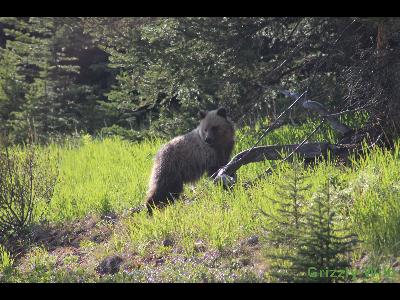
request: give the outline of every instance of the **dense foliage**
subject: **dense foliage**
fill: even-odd
[[[336,112],[346,109],[367,108],[371,115],[371,124],[381,123],[383,127],[397,126],[397,87],[399,47],[398,38],[399,21],[395,18],[343,18],[301,17],[201,18],[197,17],[159,18],[133,18],[121,17],[107,18],[51,17],[11,18],[0,18],[0,111],[1,129],[6,131],[18,142],[25,141],[29,127],[40,141],[50,137],[85,132],[102,136],[116,134],[135,140],[150,136],[169,136],[186,131],[195,124],[197,110],[226,106],[237,125],[252,124],[260,117],[273,118],[287,106],[288,100],[278,93],[282,88],[299,92],[308,89],[308,97],[322,102]],[[290,116],[292,123],[305,116],[303,109],[296,109]],[[382,107],[386,107],[394,125],[382,118]],[[396,134],[394,129],[388,132]]]
[[[5,25],[3,29],[6,37],[6,42],[1,50],[0,111],[1,127],[11,135],[17,143],[26,140],[29,131],[33,131],[37,140],[45,140],[52,135],[69,134],[83,130],[89,132],[93,132],[102,125],[102,112],[98,109],[97,101],[105,97],[102,95],[107,84],[106,56],[97,50],[88,36],[84,34],[79,18],[46,18],[33,17],[29,18],[4,18],[0,20]]]

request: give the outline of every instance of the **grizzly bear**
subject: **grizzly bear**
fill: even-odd
[[[151,216],[153,208],[160,208],[175,200],[183,190],[183,184],[197,181],[206,172],[210,176],[229,161],[230,156],[234,146],[234,127],[227,117],[226,110],[222,108],[210,111],[200,111],[199,116],[201,120],[197,128],[184,135],[176,137],[162,147],[156,155],[150,180],[146,204],[148,212]]]

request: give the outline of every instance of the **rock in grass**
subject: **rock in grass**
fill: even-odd
[[[155,264],[155,266],[159,266],[164,264],[165,260],[162,258],[158,258],[160,259],[156,259]]]
[[[254,235],[252,236],[247,240],[247,244],[250,246],[254,246],[258,244],[259,243],[259,239],[258,235]]]
[[[116,223],[116,222],[118,218],[117,214],[114,213],[114,212],[110,212],[102,215],[102,219],[108,222],[112,223]]]
[[[164,247],[172,247],[174,244],[173,240],[168,238],[166,238],[162,243]]]
[[[120,256],[115,255],[106,258],[100,263],[96,270],[97,270],[98,273],[103,274],[114,274],[118,272],[121,264],[123,260]]]

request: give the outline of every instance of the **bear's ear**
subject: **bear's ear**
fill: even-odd
[[[208,112],[204,110],[200,110],[198,113],[198,117],[201,119],[204,119]]]
[[[226,109],[222,107],[217,110],[217,115],[218,115],[225,118],[227,117]]]

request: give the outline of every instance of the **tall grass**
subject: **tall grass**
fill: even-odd
[[[55,144],[49,145],[52,151],[60,153],[60,172],[53,198],[48,209],[48,219],[54,222],[77,219],[91,213],[99,213],[111,210],[118,212],[122,210],[142,203],[146,192],[148,178],[152,162],[152,158],[162,141],[148,141],[144,143],[132,144],[117,138],[109,138],[102,140],[93,140],[88,136],[84,136],[79,147],[68,145],[59,146]]]
[[[211,248],[224,249],[253,234],[263,234],[262,227],[264,220],[260,215],[260,209],[273,214],[275,208],[270,199],[275,197],[277,183],[286,181],[285,172],[291,167],[289,163],[281,164],[272,175],[247,190],[240,186],[243,181],[251,180],[270,166],[270,162],[248,164],[238,171],[239,182],[233,191],[226,191],[212,184],[208,178],[204,177],[193,187],[187,184],[180,201],[160,211],[156,211],[153,217],[148,217],[144,211],[126,219],[120,231],[115,233],[113,240],[116,250],[122,251],[123,244],[127,244],[138,252],[145,252],[155,244],[159,245],[164,238],[172,239],[180,244],[183,252],[193,255],[196,241],[202,241]],[[79,142],[67,142],[62,145],[52,144],[47,148],[60,156],[60,172],[52,201],[47,205],[38,206],[37,210],[46,210],[48,221],[59,223],[81,218],[89,214],[100,214],[111,211],[119,212],[144,202],[146,191],[154,154],[165,141],[161,140],[149,140],[139,143],[131,143],[118,138],[107,138],[103,140],[96,140],[85,135]],[[398,254],[400,247],[400,182],[399,143],[393,151],[375,150],[354,162],[353,167],[337,167],[333,161],[325,161],[312,168],[307,168],[310,188],[305,195],[310,199],[328,177],[333,177],[338,185],[340,198],[338,202],[343,222],[350,223],[363,242],[364,247],[379,253],[385,252]],[[296,127],[286,125],[274,131],[263,140],[261,144],[275,144],[298,143],[319,123],[311,121],[303,125]],[[237,142],[235,153],[251,147],[266,124],[260,123],[256,129],[243,128],[237,132]],[[334,141],[338,138],[328,126],[312,138],[315,141]]]
[[[380,149],[375,149],[358,160],[354,162],[355,169],[352,173],[349,181],[349,185],[353,192],[354,202],[354,206],[352,210],[352,218],[354,223],[358,225],[357,230],[360,236],[364,241],[367,246],[377,254],[393,254],[396,256],[400,256],[400,161],[399,156],[400,144],[397,142],[393,151],[389,151]]]

